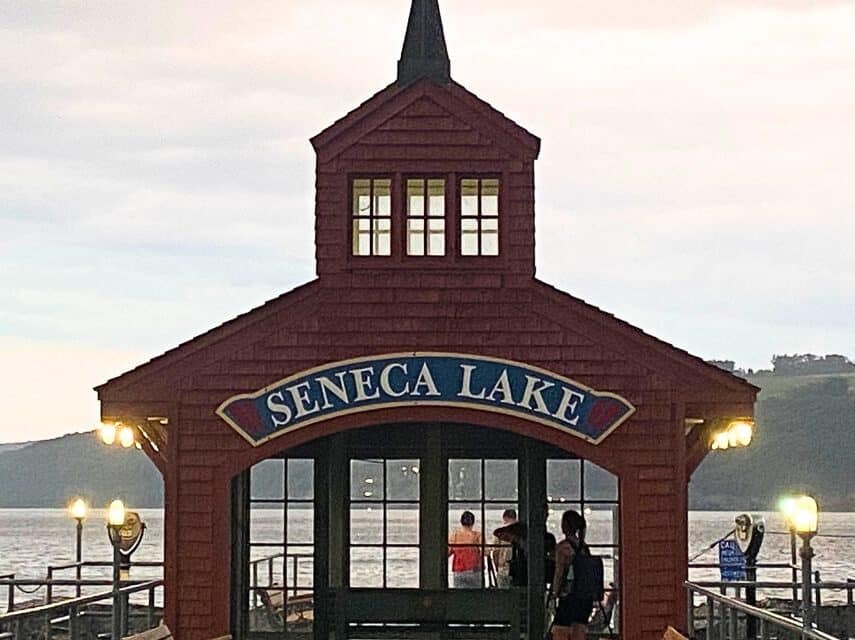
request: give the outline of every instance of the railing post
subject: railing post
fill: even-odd
[[[736,640],[738,636],[738,632],[739,612],[737,609],[729,608],[729,634],[730,640]]]
[[[253,599],[254,607],[257,608],[259,603],[259,596],[257,588],[258,586],[258,563],[254,562],[252,565],[252,587]]]
[[[728,607],[726,607],[724,603],[720,601],[719,606],[720,615],[719,628],[719,636],[720,640],[727,640],[728,620],[730,612]]]
[[[24,631],[23,618],[18,618],[15,622],[15,640],[24,640]]]
[[[686,615],[687,634],[690,639],[693,639],[695,634],[694,607],[694,593],[690,588],[686,587],[687,596]]]
[[[78,606],[71,606],[68,613],[69,617],[69,640],[78,640],[79,636],[78,625]]]
[[[51,582],[53,579],[53,567],[49,566],[47,569],[47,580],[45,600],[45,604],[52,604],[53,588]]]
[[[12,581],[8,586],[7,607],[7,611],[11,612],[14,610],[15,602],[15,587]],[[10,575],[11,580],[14,580],[15,574]]]
[[[819,570],[814,571],[815,595],[815,606],[820,607],[822,603],[821,590],[820,586],[821,580],[821,575]]]
[[[706,636],[706,640],[712,640],[713,627],[715,620],[714,616],[715,614],[714,601],[708,595],[706,605],[707,623]]]
[[[268,570],[268,582],[267,586],[269,587],[273,585],[274,579],[274,571],[273,562],[272,558],[268,558],[267,562]],[[283,567],[284,569],[284,564]]]
[[[148,592],[149,595],[148,600],[147,622],[147,626],[150,630],[155,627],[155,617],[154,613],[155,605],[155,587],[151,587]]]

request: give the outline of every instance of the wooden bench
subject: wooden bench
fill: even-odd
[[[280,585],[273,585],[268,588],[258,590],[269,623],[273,629],[282,629],[286,623],[291,624],[310,624],[314,618],[314,600],[312,594],[287,595],[286,590]]]
[[[125,638],[122,640],[173,640],[173,635],[166,625],[161,624],[160,626]],[[214,639],[215,640],[231,640],[231,636],[227,635]]]

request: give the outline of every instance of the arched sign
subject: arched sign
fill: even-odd
[[[292,375],[255,392],[231,397],[218,407],[217,413],[255,447],[285,433],[345,414],[402,406],[441,406],[474,409],[511,415],[538,422],[597,444],[634,412],[635,408],[624,398],[608,392],[599,392],[568,378],[527,364],[480,356],[448,353],[411,353],[373,356],[328,364]]]

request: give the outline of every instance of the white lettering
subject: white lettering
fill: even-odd
[[[564,386],[563,389],[563,395],[558,408],[552,416],[571,425],[576,426],[579,419],[578,415],[571,419],[568,415],[568,410],[570,417],[576,411],[579,403],[585,401],[585,396]]]
[[[421,370],[412,391],[412,396],[420,396],[419,389],[420,387],[424,386],[427,390],[426,396],[439,396],[441,395],[437,388],[427,363],[423,363]]]
[[[542,380],[526,374],[527,383],[521,401],[518,403],[520,407],[525,407],[533,411],[547,415],[551,414],[542,396],[542,392],[550,388],[555,386],[554,383]],[[535,406],[531,406],[532,400],[534,400]],[[540,382],[541,386],[537,386]]]
[[[327,377],[323,376],[316,378],[316,382],[320,385],[320,388],[324,402],[321,408],[325,410],[334,407],[330,401],[327,392],[330,392],[345,404],[349,404],[349,399],[344,378],[346,372],[340,372],[335,375],[339,381],[338,385]]]
[[[380,380],[380,387],[386,395],[393,397],[402,397],[410,392],[409,382],[407,382],[401,391],[396,391],[392,388],[390,378],[391,372],[395,369],[401,370],[404,374],[408,373],[406,364],[400,363],[390,363],[381,371]]]
[[[285,399],[281,391],[272,394],[268,396],[266,404],[268,409],[271,413],[271,419],[275,428],[281,427],[286,425],[292,420],[292,410],[284,403]],[[285,417],[282,419],[277,418],[277,414]]]
[[[310,386],[310,382],[302,382],[295,385],[285,388],[290,393],[297,411],[297,419],[315,413],[321,410],[316,400],[312,406],[308,405],[311,401],[307,393]]]
[[[501,402],[505,404],[515,405],[507,369],[503,369],[502,373],[490,393],[486,398],[492,402],[496,402],[495,394],[499,393],[503,396]]]
[[[354,369],[349,371],[353,379],[355,387],[356,395],[355,402],[363,401],[380,398],[380,393],[379,389],[374,389],[374,394],[371,393],[373,381],[374,371],[374,367],[364,367],[366,368]],[[370,374],[370,377],[366,378],[366,374]]]
[[[463,371],[463,377],[461,385],[461,389],[457,396],[475,399],[484,399],[486,390],[483,387],[478,394],[473,394],[471,390],[471,383],[472,373],[477,367],[474,365],[469,365],[461,364],[460,366]]]

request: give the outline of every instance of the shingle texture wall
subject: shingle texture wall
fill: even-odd
[[[230,481],[235,473],[274,453],[338,429],[360,427],[379,421],[430,419],[465,422],[470,419],[553,442],[618,474],[621,488],[622,602],[624,638],[658,638],[667,624],[678,624],[684,614],[682,583],[686,570],[686,487],[691,468],[683,420],[690,405],[700,403],[711,418],[718,408],[752,415],[754,388],[534,278],[534,163],[539,141],[458,85],[440,87],[424,81],[402,90],[392,85],[313,140],[317,151],[316,243],[318,279],[204,335],[99,388],[105,417],[133,414],[144,416],[151,406],[170,406],[166,482],[167,620],[180,640],[202,640],[229,632],[230,580]],[[320,364],[369,355],[414,351],[460,352],[516,360],[557,372],[596,389],[620,394],[636,406],[638,411],[598,447],[522,419],[492,414],[486,417],[446,408],[368,412],[330,423],[320,423],[254,449],[213,412],[223,400]],[[407,261],[400,246],[389,259],[354,260],[350,254],[348,188],[352,174],[424,175],[433,171],[457,176],[481,172],[502,177],[501,254],[499,258],[466,260],[457,255],[453,227],[449,234],[449,256],[438,261]]]

